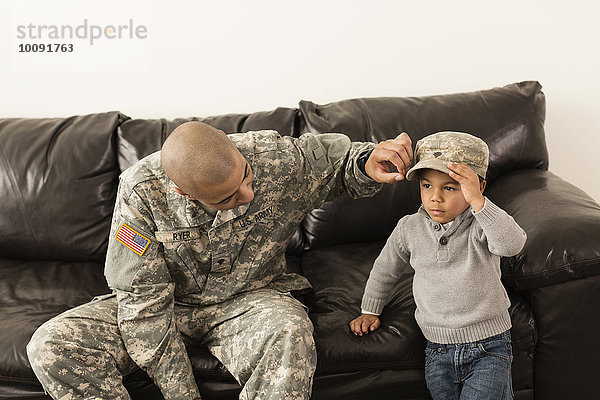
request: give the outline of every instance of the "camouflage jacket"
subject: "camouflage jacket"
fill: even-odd
[[[201,305],[215,304],[240,293],[266,287],[286,291],[310,287],[309,282],[299,274],[286,274],[285,249],[299,223],[308,212],[345,191],[355,198],[374,194],[383,186],[363,174],[357,164],[357,159],[374,148],[374,143],[353,143],[343,134],[303,134],[300,138],[282,137],[272,130],[228,135],[253,169],[254,200],[249,204],[230,210],[219,211],[213,218],[196,202],[172,191],[174,186],[161,167],[159,152],[149,155],[121,174],[108,249],[105,272],[109,286],[117,293],[119,327],[128,352],[134,361],[150,375],[167,399],[196,396],[197,391],[189,360],[176,326],[173,311],[175,301]]]

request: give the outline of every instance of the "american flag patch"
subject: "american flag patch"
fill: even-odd
[[[136,231],[126,224],[122,223],[118,230],[115,238],[128,248],[133,251],[138,255],[142,256],[150,243],[150,240]]]

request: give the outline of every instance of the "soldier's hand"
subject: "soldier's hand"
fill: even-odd
[[[380,326],[380,320],[377,315],[369,314],[362,314],[353,320],[349,324],[350,328],[355,335],[360,336],[367,334],[379,328]]]
[[[403,132],[394,139],[387,140],[379,143],[375,148],[371,154],[365,165],[365,171],[373,180],[383,183],[393,183],[404,179],[406,173],[410,167],[411,162],[413,158],[412,142],[407,133]],[[391,172],[394,165],[398,172]]]

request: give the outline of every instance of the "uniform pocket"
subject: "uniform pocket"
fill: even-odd
[[[189,243],[184,242],[178,245],[176,252],[182,260],[182,269],[186,267],[187,271],[182,271],[185,275],[189,275],[193,280],[198,291],[202,291],[206,283],[207,277],[207,273],[202,271],[200,267],[199,263],[194,256],[193,250],[191,248]]]
[[[184,295],[190,293],[199,293],[205,288],[209,266],[209,260],[206,250],[207,239],[198,228],[186,228],[172,231],[160,231],[155,233],[157,239],[163,243],[164,249],[164,257],[172,279],[175,284],[175,295]]]
[[[184,242],[177,242],[173,243],[165,243],[164,256],[167,267],[172,280],[175,284],[175,295],[184,295],[190,293],[198,293],[204,288],[206,281],[206,274],[201,273],[200,264],[193,255],[193,251],[188,243]]]

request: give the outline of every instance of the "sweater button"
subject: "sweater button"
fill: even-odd
[[[434,227],[435,230],[438,231],[442,228],[441,227],[439,224],[436,224]]]
[[[439,243],[442,245],[446,245],[448,242],[448,241],[447,237],[444,237],[444,236],[439,239]]]

